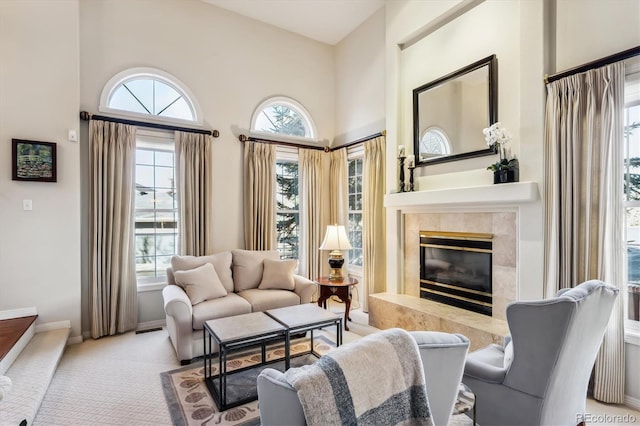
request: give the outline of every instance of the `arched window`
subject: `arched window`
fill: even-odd
[[[251,122],[251,131],[261,133],[271,133],[289,136],[297,138],[316,140],[316,131],[315,126],[308,111],[299,103],[292,99],[284,97],[274,97],[268,99],[260,104],[256,109],[253,114]]]
[[[426,130],[421,139],[419,153],[421,159],[436,156],[448,155],[451,151],[450,143],[444,131],[435,127],[431,127]]]
[[[193,97],[182,83],[174,77],[160,70],[149,68],[134,68],[122,72],[114,76],[105,86],[101,95],[99,110],[103,112],[110,112],[170,122],[191,122],[202,124],[201,115]]]

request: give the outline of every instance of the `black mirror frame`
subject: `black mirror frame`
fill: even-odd
[[[428,83],[413,90],[413,125],[415,162],[416,166],[423,166],[442,163],[495,154],[495,149],[489,148],[433,158],[426,160],[419,161],[420,128],[419,121],[418,98],[419,94],[429,89],[454,79],[488,65],[488,120],[487,127],[498,121],[498,67],[496,54],[494,54]]]

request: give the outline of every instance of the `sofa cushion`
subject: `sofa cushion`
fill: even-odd
[[[205,301],[193,306],[192,321],[192,326],[194,330],[202,330],[204,322],[209,320],[243,314],[252,312],[252,308],[248,301],[234,293],[230,293],[224,297]]]
[[[253,312],[263,311],[300,304],[300,299],[298,295],[292,291],[284,290],[271,290],[249,289],[238,293],[238,295],[247,300],[251,304]]]
[[[231,252],[227,251],[215,254],[203,256],[173,256],[171,260],[172,269],[174,274],[178,271],[190,270],[203,265],[206,263],[210,263],[213,265],[220,280],[224,286],[227,292],[234,292],[234,285],[231,267],[232,260],[232,256]]]
[[[212,264],[207,263],[191,270],[176,271],[174,275],[177,284],[184,288],[193,306],[204,301],[221,297],[226,296],[227,292],[219,278]]]
[[[272,289],[293,290],[295,287],[294,276],[294,272],[297,265],[297,261],[292,259],[286,260],[278,260],[264,259],[263,262],[264,267],[259,289]]]
[[[277,250],[258,251],[250,250],[243,250],[237,249],[231,251],[233,256],[232,265],[233,263],[233,279],[235,287],[235,291],[238,292],[249,289],[256,289],[260,284],[263,273],[263,259],[279,260],[279,254]]]

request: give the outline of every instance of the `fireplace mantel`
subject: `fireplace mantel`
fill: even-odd
[[[385,207],[400,210],[422,207],[450,206],[454,207],[467,206],[494,206],[517,205],[537,201],[539,197],[538,184],[534,182],[516,182],[511,183],[466,187],[451,188],[387,194],[384,199]]]

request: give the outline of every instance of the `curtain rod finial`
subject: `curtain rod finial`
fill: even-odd
[[[81,111],[79,115],[80,115],[80,119],[84,121],[89,121],[91,118],[91,114],[86,111]]]
[[[246,142],[248,138],[247,137],[246,135],[242,134],[241,133],[238,137],[238,139],[242,142]]]
[[[218,138],[220,136],[220,132],[219,131],[214,129],[213,131],[212,129],[212,135],[214,138]]]

